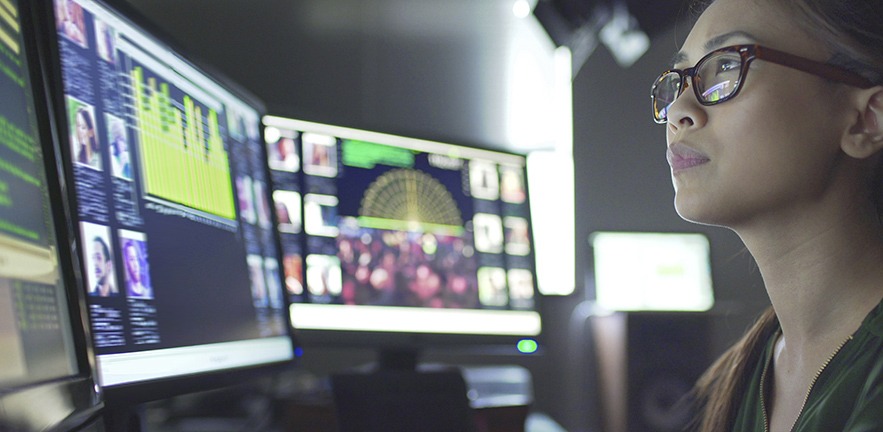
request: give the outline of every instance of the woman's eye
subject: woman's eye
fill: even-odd
[[[741,67],[741,62],[737,60],[731,59],[719,59],[716,64],[715,71],[718,73],[722,73],[737,70]]]

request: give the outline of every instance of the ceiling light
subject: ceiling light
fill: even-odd
[[[518,18],[525,18],[530,15],[532,7],[528,0],[516,0],[513,4],[513,11],[514,15]]]

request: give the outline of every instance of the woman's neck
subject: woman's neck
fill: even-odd
[[[874,216],[843,212],[842,217],[827,224],[811,218],[803,221],[797,220],[764,230],[743,230],[738,232],[758,264],[769,296],[790,346],[799,346],[829,339],[838,341],[855,330],[870,310],[878,304],[883,296],[883,230]]]

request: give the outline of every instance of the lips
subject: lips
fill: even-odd
[[[680,171],[695,167],[706,163],[710,161],[709,157],[703,153],[684,144],[678,142],[673,144],[668,147],[666,155],[667,160],[673,171]]]

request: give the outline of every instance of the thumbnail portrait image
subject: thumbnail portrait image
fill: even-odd
[[[301,138],[304,155],[304,172],[310,175],[326,177],[335,177],[338,171],[337,166],[337,140],[335,137],[312,133],[302,133]]]
[[[526,198],[526,191],[524,173],[520,166],[501,165],[500,170],[501,175],[500,186],[500,193],[501,199],[505,202],[517,204],[523,203]]]
[[[477,272],[478,280],[479,300],[484,306],[501,307],[508,305],[508,296],[506,280],[506,272],[503,268],[493,267],[480,267]]]
[[[58,33],[82,47],[87,49],[88,43],[86,36],[86,30],[84,12],[80,4],[73,0],[55,0],[55,6],[56,24]]]
[[[301,197],[300,193],[293,191],[277,190],[273,192],[273,200],[277,214],[278,224],[278,230],[281,232],[294,233],[298,233],[302,231],[301,210]]]
[[[291,137],[281,137],[274,141],[267,143],[268,163],[269,167],[274,170],[293,172],[297,172],[300,168],[300,159],[297,148],[296,140]]]
[[[473,218],[474,238],[476,251],[487,253],[502,253],[503,249],[504,238],[502,221],[499,215],[484,213],[476,213]]]
[[[505,241],[505,252],[510,255],[516,255],[523,256],[530,254],[530,238],[529,234],[528,223],[525,218],[517,217],[504,217],[503,222]]]
[[[237,176],[235,181],[240,217],[245,221],[251,224],[255,224],[257,221],[257,216],[254,201],[254,195],[253,182],[251,176]]]
[[[279,265],[278,260],[274,258],[264,257],[264,269],[267,292],[270,307],[274,309],[281,309],[284,305],[284,298],[280,280]]]
[[[269,200],[269,196],[267,192],[267,188],[264,182],[256,180],[253,180],[253,186],[254,190],[253,193],[258,225],[265,228],[271,227],[271,212]]]
[[[128,180],[132,179],[131,157],[125,123],[123,119],[109,114],[105,114],[105,121],[107,125],[107,139],[110,149],[111,171],[115,177]]]
[[[534,290],[533,275],[529,270],[523,269],[509,269],[507,276],[509,288],[510,304],[513,308],[524,309],[528,309],[534,307]]]
[[[311,296],[314,302],[330,302],[332,297],[340,295],[342,288],[342,279],[340,261],[337,256],[312,254],[306,256],[306,273],[307,289]]]
[[[306,194],[304,197],[304,228],[307,234],[328,237],[335,237],[339,234],[338,221],[338,198],[330,195],[312,194]]]
[[[254,307],[266,307],[268,299],[265,275],[263,268],[263,257],[255,254],[249,254],[247,257],[247,263],[249,272],[251,291]]]
[[[99,58],[100,58],[106,62],[113,64],[116,62],[116,33],[115,29],[102,20],[96,18],[94,21],[94,25],[96,41],[96,46]]]
[[[304,294],[304,285],[303,260],[300,254],[286,254],[283,258],[283,265],[284,283],[287,291],[290,295],[299,296]]]
[[[114,271],[114,252],[110,238],[110,232],[109,227],[82,221],[80,225],[82,242],[83,259],[86,269],[85,273],[89,296],[99,297],[114,297],[120,295]]]
[[[102,170],[102,149],[99,135],[97,131],[97,127],[94,107],[72,97],[67,97],[67,104],[69,116],[70,138],[72,154],[72,158],[77,164],[97,170]]]
[[[260,121],[254,112],[248,109],[243,109],[236,106],[228,105],[226,110],[227,116],[227,120],[228,132],[233,139],[241,143],[248,143],[260,140]]]
[[[144,233],[126,230],[118,230],[120,241],[120,248],[122,255],[127,297],[138,299],[153,299],[155,295],[151,282],[149,266],[149,260],[146,235]]]
[[[488,200],[498,200],[500,192],[500,183],[496,164],[492,162],[479,160],[474,160],[469,162],[469,182],[472,196],[476,198]]]

